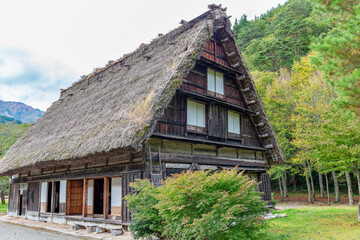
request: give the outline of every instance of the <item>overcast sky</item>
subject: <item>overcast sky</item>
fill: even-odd
[[[90,73],[94,68],[104,66],[110,60],[118,59],[124,54],[133,51],[142,43],[148,43],[160,33],[166,33],[179,26],[180,19],[189,20],[207,11],[207,5],[216,1],[194,0],[171,1],[161,0],[144,1],[132,0],[127,1],[117,0],[22,0],[11,1],[0,0],[0,100],[11,101],[19,101],[45,111],[59,96],[59,89],[68,87],[82,75]],[[232,16],[231,22],[245,14],[251,19],[282,3],[287,0],[224,0],[215,2],[221,4],[228,9],[227,14]]]

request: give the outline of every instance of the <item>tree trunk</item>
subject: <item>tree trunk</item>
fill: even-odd
[[[338,179],[335,172],[336,171],[332,171],[333,181],[334,181],[335,195],[335,202],[338,202],[336,203],[340,202],[340,198],[339,189]]]
[[[296,177],[297,176],[293,175],[290,181],[290,184],[293,184],[294,192],[296,192],[297,191],[296,186]]]
[[[331,201],[330,197],[329,186],[328,177],[326,173],[325,175],[326,185],[326,189],[328,200],[328,205],[330,205],[330,199]]]
[[[349,204],[349,205],[353,205],[354,201],[353,200],[353,195],[352,186],[350,174],[348,171],[345,171],[346,178],[348,190]]]
[[[313,202],[315,202],[316,201],[315,192],[314,184],[312,174],[310,170],[309,174],[311,183],[311,187]]]
[[[355,165],[355,169],[357,178],[357,182],[359,197],[359,203],[360,201],[360,172],[358,167],[358,163],[356,161]]]
[[[5,200],[6,188],[6,182],[5,184],[4,179],[2,179],[1,182],[1,204],[5,204]]]
[[[284,198],[282,188],[281,178],[280,176],[278,180],[279,182],[279,188],[281,196],[281,200],[284,201]]]
[[[324,197],[324,192],[323,177],[322,175],[319,171],[319,178],[320,192],[321,197]]]
[[[306,173],[305,177],[307,186],[308,194],[308,201],[309,203],[313,203],[312,198],[312,193],[310,183],[309,177]]]
[[[287,181],[287,176],[285,171],[283,178],[282,176],[282,179],[284,192],[284,196],[287,197],[288,197]]]

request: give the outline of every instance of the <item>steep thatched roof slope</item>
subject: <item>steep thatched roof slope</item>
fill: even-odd
[[[63,91],[59,100],[53,103],[44,115],[25,133],[21,139],[12,146],[0,164],[0,175],[13,174],[30,167],[63,164],[63,160],[74,160],[117,149],[138,149],[146,138],[150,136],[157,120],[169,103],[181,81],[188,73],[200,56],[201,51],[208,39],[221,29],[229,34],[231,33],[230,24],[224,12],[219,8],[214,8],[180,27],[146,45],[142,46],[132,53],[115,62],[109,62],[108,66],[84,77],[69,88]]]

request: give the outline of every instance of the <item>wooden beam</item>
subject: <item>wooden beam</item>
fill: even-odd
[[[270,134],[266,133],[258,136],[261,138],[266,138],[270,136],[268,135]]]
[[[265,125],[264,122],[260,122],[259,124],[256,124],[257,127],[261,127]]]
[[[266,148],[250,146],[246,146],[239,144],[234,144],[222,142],[212,141],[213,140],[198,139],[187,137],[172,135],[156,133],[153,133],[152,137],[157,137],[167,139],[183,141],[188,142],[197,143],[201,143],[213,145],[221,147],[227,146],[225,147],[234,147],[239,148],[253,150],[264,151],[268,150]]]
[[[205,101],[214,102],[222,106],[228,107],[228,108],[242,112],[254,114],[255,112],[251,110],[244,108],[232,103],[230,103],[225,100],[220,99],[215,97],[210,96],[201,94],[195,92],[184,90],[177,90],[178,92],[187,96],[193,97],[199,100]]]
[[[235,69],[218,63],[214,61],[208,59],[202,56],[200,58],[201,61],[197,63],[200,65],[202,65],[208,67],[207,65],[209,65],[215,68],[217,68],[225,71],[228,72],[232,73],[236,75],[243,75],[245,74]]]
[[[235,51],[228,53],[229,52],[225,53],[230,57],[236,54],[236,52]]]
[[[88,183],[88,179],[83,179],[83,195],[82,212],[82,216],[85,217],[87,216],[87,199]]]
[[[108,219],[108,214],[109,198],[109,179],[110,178],[106,177],[104,179],[104,195],[103,202],[104,200],[103,205],[103,213],[104,219]]]
[[[241,65],[240,64],[238,61],[236,64],[230,65],[234,68],[235,68]]]
[[[266,167],[267,165],[266,161],[264,160],[254,160],[240,159],[236,159],[220,157],[202,156],[198,155],[176,154],[165,153],[161,153],[161,158],[163,162],[168,163],[191,163],[206,164],[213,165],[236,166],[243,166],[262,167]],[[153,160],[157,160],[158,154],[152,154]]]
[[[42,181],[50,179],[56,180],[57,179],[70,179],[89,178],[109,176],[119,176],[122,172],[126,172],[138,170],[144,170],[144,162],[138,162],[136,163],[111,166],[98,168],[92,168],[77,170],[66,172],[62,172],[44,175],[27,177],[20,178],[11,180],[11,183],[17,183],[33,181]]]
[[[255,100],[250,100],[252,101],[247,101],[246,104],[248,105],[255,104]]]
[[[264,147],[268,149],[273,149],[274,148],[273,144],[269,144]]]

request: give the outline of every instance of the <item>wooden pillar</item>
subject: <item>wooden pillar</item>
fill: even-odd
[[[87,195],[88,189],[88,179],[84,179],[83,182],[83,197],[82,212],[82,216],[85,217],[87,216],[87,197],[88,193]]]
[[[94,207],[95,203],[94,205],[95,200],[95,196],[94,198],[95,194],[95,178],[93,181],[93,190],[92,203],[93,203],[92,206],[92,218],[94,218]]]
[[[55,211],[55,201],[56,185],[54,181],[52,183],[52,199],[51,212],[54,213]]]
[[[103,207],[103,213],[104,219],[107,219],[108,217],[108,208],[109,200],[108,202],[109,198],[109,179],[110,178],[106,177],[104,179],[104,190]]]
[[[70,215],[70,193],[71,185],[71,181],[68,180],[66,186],[66,208],[65,215]]]

